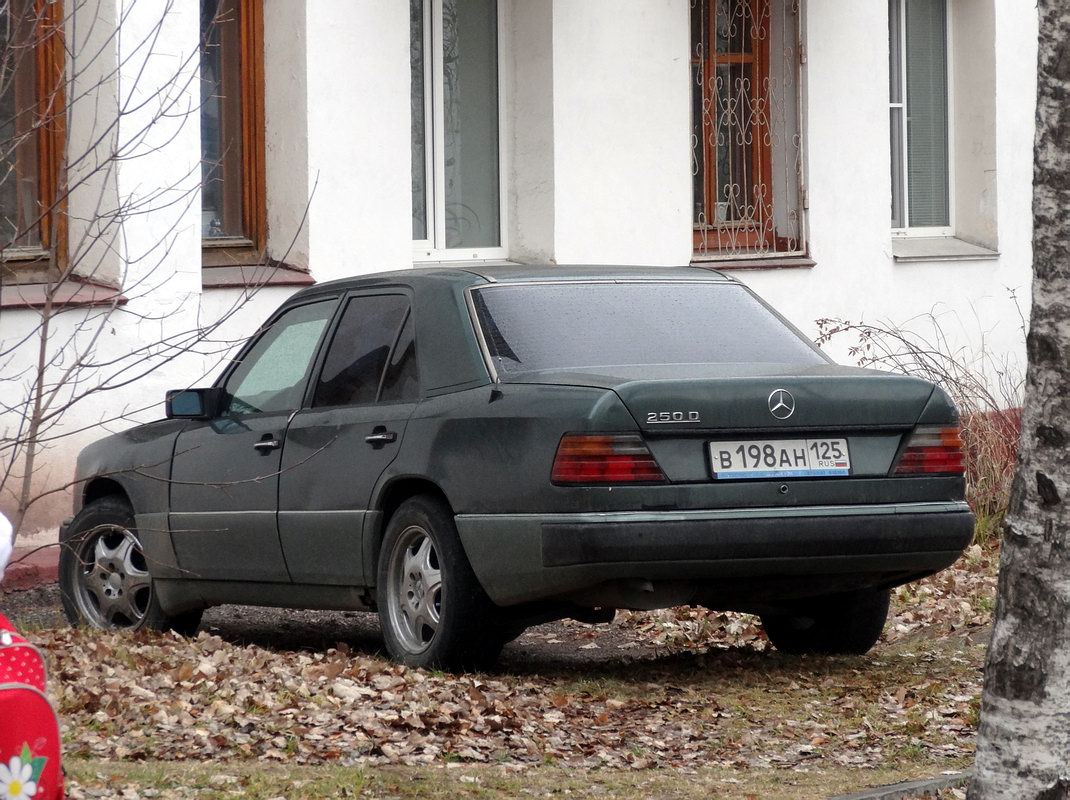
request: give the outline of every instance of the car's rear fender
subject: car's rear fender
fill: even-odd
[[[437,499],[452,511],[452,505],[442,488],[437,483],[422,475],[398,474],[389,469],[381,478],[373,493],[373,498],[369,512],[364,519],[362,535],[362,554],[365,567],[364,586],[373,587],[377,584],[378,560],[387,524],[394,513],[407,499],[417,496],[429,496]]]
[[[638,431],[634,420],[613,391],[590,387],[498,384],[430,398],[422,402],[411,417],[400,454],[382,476],[371,507],[381,508],[383,494],[394,480],[406,476],[427,476],[439,487],[456,513],[496,513],[535,509],[545,510],[560,503],[563,490],[550,484],[553,461],[561,436],[570,432]]]

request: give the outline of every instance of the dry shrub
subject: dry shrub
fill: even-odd
[[[1023,380],[1020,372],[1010,366],[1006,359],[996,360],[988,351],[981,336],[981,355],[975,356],[949,339],[938,316],[931,313],[898,326],[885,323],[873,324],[830,318],[817,320],[819,345],[844,337],[855,338],[848,351],[860,366],[894,371],[922,378],[937,384],[950,395],[960,412],[966,467],[967,499],[977,518],[976,541],[983,546],[998,539],[1009,498],[1010,488],[1016,467],[1018,442],[1020,433]],[[917,334],[917,328],[931,329],[929,334]]]

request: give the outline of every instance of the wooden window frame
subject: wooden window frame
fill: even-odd
[[[248,266],[263,263],[267,244],[266,178],[265,165],[264,53],[263,0],[237,0],[239,11],[240,41],[240,87],[242,154],[242,224],[246,236],[222,238],[217,241],[202,237],[202,267]]]
[[[35,121],[38,217],[34,225],[38,232],[38,244],[4,249],[0,275],[5,283],[47,283],[62,277],[68,265],[65,178],[64,166],[66,146],[66,86],[65,19],[62,0],[33,0],[35,22],[32,63],[34,68],[36,97],[33,104]]]
[[[751,103],[755,106],[768,104],[767,83],[769,72],[769,36],[758,37],[756,26],[750,26],[750,53],[737,52],[717,53],[717,0],[698,0],[707,5],[707,51],[698,59],[693,42],[691,48],[691,66],[701,66],[703,107],[717,109],[717,100],[713,95],[718,65],[750,64],[752,68]],[[752,146],[750,172],[754,177],[749,188],[754,194],[752,199],[755,207],[772,208],[772,146],[767,125],[759,118],[752,126]],[[763,214],[761,229],[756,229],[754,220],[719,222],[693,223],[693,250],[700,250],[712,231],[737,228],[733,241],[746,247],[769,247],[776,236],[773,214]],[[705,172],[703,183],[705,209],[708,217],[717,206],[717,119],[715,114],[702,114],[702,141]],[[771,17],[770,0],[742,0],[750,7],[751,19],[765,19],[768,26]]]

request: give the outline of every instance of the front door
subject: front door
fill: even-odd
[[[279,526],[284,555],[295,583],[370,586],[362,553],[362,532],[371,494],[380,476],[398,453],[405,428],[419,395],[413,323],[408,295],[384,291],[354,295],[346,303],[311,391],[310,405],[297,413],[288,428],[280,479]]]
[[[232,367],[224,382],[224,409],[216,419],[191,423],[177,438],[170,491],[170,527],[179,565],[188,579],[288,582],[289,577],[279,540],[276,518],[280,467],[287,422],[300,406],[319,345],[338,300],[334,297],[289,308],[270,322]]]

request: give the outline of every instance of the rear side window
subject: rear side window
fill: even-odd
[[[747,363],[826,364],[822,356],[743,287],[728,283],[690,283],[678,282],[572,283],[481,287],[473,292],[478,320],[498,371],[504,374],[560,369],[596,369],[608,366]]]
[[[368,404],[376,402],[380,384],[393,347],[408,316],[409,302],[405,295],[376,295],[356,297],[349,300],[329,347],[313,397],[313,407]]]
[[[381,402],[397,402],[418,399],[419,390],[413,318],[410,312],[406,320],[384,375],[379,400]]]

